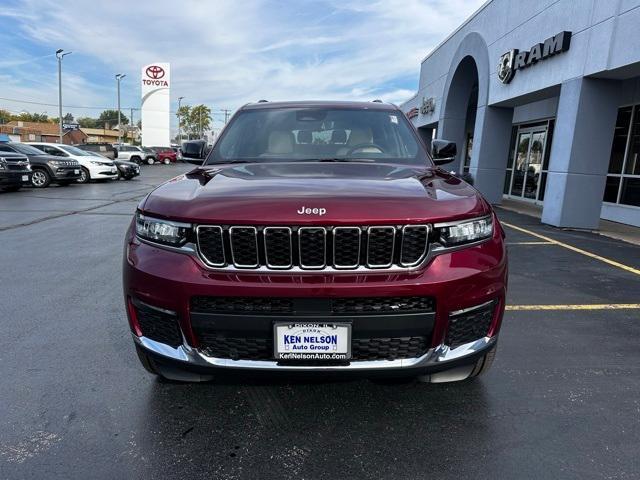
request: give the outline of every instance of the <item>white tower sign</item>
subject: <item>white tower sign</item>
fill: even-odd
[[[146,146],[170,146],[170,63],[154,63],[142,67],[141,76],[141,90],[142,94],[141,105],[142,144]]]

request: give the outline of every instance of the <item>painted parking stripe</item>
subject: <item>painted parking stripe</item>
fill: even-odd
[[[526,229],[505,222],[501,222],[502,225],[527,234],[562,247],[575,252],[586,256],[603,262],[629,272],[640,275],[640,270],[632,267],[598,255],[562,242],[555,240],[551,238]]]
[[[555,243],[546,241],[524,241],[520,242],[506,242],[506,245],[555,245]]]
[[[577,304],[566,304],[564,305],[508,305],[504,308],[508,311],[535,311],[558,310],[617,310],[636,309],[640,309],[640,304],[593,304],[589,305]]]

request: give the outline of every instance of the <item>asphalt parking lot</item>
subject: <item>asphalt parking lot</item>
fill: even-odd
[[[0,323],[3,333],[0,337],[0,479],[44,478],[222,478],[226,479],[333,478],[397,479],[450,478],[532,479],[549,478],[640,478],[640,247],[588,233],[563,231],[540,225],[536,219],[501,210],[510,252],[509,304],[493,369],[480,380],[453,384],[377,383],[364,380],[343,382],[224,382],[201,384],[170,384],[158,382],[140,367],[131,342],[121,297],[121,252],[123,235],[138,201],[155,185],[190,168],[184,165],[143,167],[142,177],[129,182],[63,187],[0,194]]]

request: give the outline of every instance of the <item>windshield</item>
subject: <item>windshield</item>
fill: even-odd
[[[16,143],[11,143],[12,147],[19,152],[24,154],[27,155],[43,155],[43,151],[40,150],[32,146],[24,144]]]
[[[328,108],[279,108],[247,110],[241,111],[224,131],[208,158],[206,164],[249,161],[254,162],[285,161],[360,161],[425,166],[430,164],[427,155],[401,112],[393,110],[384,110],[357,108]]]
[[[78,156],[91,156],[91,157],[95,156],[95,154],[80,149],[76,147],[65,145],[58,145],[59,148],[73,155]]]

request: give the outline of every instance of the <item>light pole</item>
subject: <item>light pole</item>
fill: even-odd
[[[182,136],[181,131],[181,111],[180,113],[181,103],[182,99],[186,97],[182,96],[178,98],[178,143],[181,145]]]
[[[121,115],[120,92],[120,80],[127,76],[124,74],[120,74],[120,73],[115,75],[115,77],[117,81],[117,98],[118,120],[118,142],[120,145],[121,141],[121,134],[122,130],[121,119]]]
[[[63,57],[72,53],[73,52],[66,52],[62,49],[58,49],[56,52],[56,56],[58,60],[58,71],[59,103],[59,141],[61,145],[63,142],[63,129],[62,106],[62,84],[61,80],[62,72],[62,61]]]

